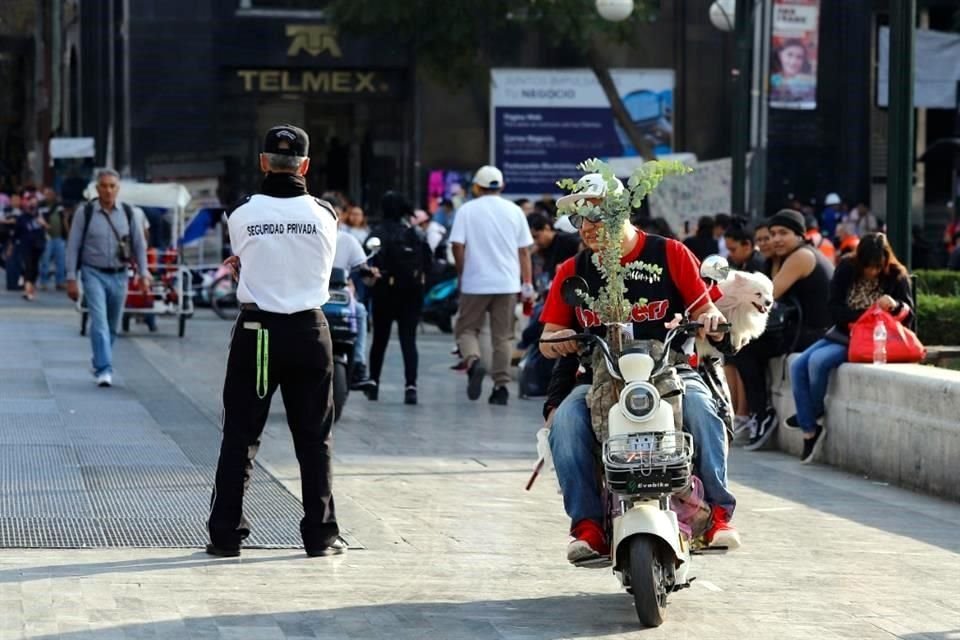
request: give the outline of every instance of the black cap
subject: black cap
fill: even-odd
[[[300,157],[307,157],[309,149],[309,138],[306,132],[302,129],[293,125],[284,124],[273,127],[266,133],[262,151],[268,153]]]
[[[771,228],[776,226],[780,226],[789,229],[799,236],[804,237],[806,230],[805,220],[803,214],[797,211],[790,209],[782,209],[768,220],[768,226]]]

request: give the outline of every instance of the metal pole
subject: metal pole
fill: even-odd
[[[750,110],[750,80],[749,76],[751,59],[750,51],[751,45],[752,0],[736,0],[735,11],[735,63],[732,71],[733,99],[731,161],[731,214],[736,215],[746,215],[745,193],[746,163],[746,155],[750,134],[749,128]]]
[[[131,21],[130,17],[131,5],[130,0],[122,0],[123,20],[122,32],[123,44],[123,120],[124,124],[123,157],[123,175],[129,178],[132,174],[132,145],[131,138],[132,134],[131,111],[131,75],[130,52],[130,39]]]
[[[888,178],[887,199],[887,226],[892,248],[901,261],[907,265],[911,265],[911,235],[912,183],[914,164],[914,48],[916,16],[916,0],[899,0],[890,4],[890,69]]]

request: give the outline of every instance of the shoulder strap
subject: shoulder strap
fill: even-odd
[[[78,251],[77,263],[76,268],[79,269],[82,267],[82,256],[86,238],[92,217],[94,207],[92,201],[85,203],[83,208],[84,218],[83,230]]]
[[[133,215],[133,211],[132,206],[126,203],[120,203],[126,215],[127,220],[128,224],[128,227],[131,237],[133,233],[132,221]]]

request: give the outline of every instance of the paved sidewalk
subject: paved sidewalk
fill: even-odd
[[[960,505],[921,496],[822,467],[801,467],[794,459],[775,453],[734,452],[731,473],[739,503],[736,521],[746,544],[737,554],[696,558],[694,587],[673,596],[664,627],[638,631],[631,600],[607,571],[576,570],[563,561],[567,523],[550,477],[540,479],[532,492],[522,491],[533,461],[533,435],[538,427],[539,402],[513,400],[508,408],[466,403],[462,375],[449,372],[449,337],[429,332],[421,337],[421,406],[403,406],[398,347],[392,344],[379,404],[352,394],[337,432],[335,488],[340,518],[361,548],[337,558],[308,559],[298,550],[248,550],[237,560],[211,559],[194,549],[0,549],[0,638],[485,638],[545,639],[575,638],[766,639],[835,638],[960,640],[960,542]],[[199,312],[180,341],[170,320],[160,320],[160,334],[146,334],[140,327],[121,341],[117,363],[118,388],[75,392],[122,401],[130,414],[168,415],[198,445],[216,440],[216,424],[229,324]],[[9,326],[31,325],[31,340],[47,344],[61,364],[41,363],[47,378],[76,364],[83,375],[89,344],[77,334],[80,319],[57,300],[29,307],[5,292],[0,295],[0,340]],[[268,472],[299,496],[296,463],[278,399],[259,456],[258,480],[269,482]],[[0,373],[0,402],[15,401],[31,408],[43,401],[24,390],[36,376]],[[17,353],[24,372],[39,367],[35,355]],[[51,383],[50,393],[60,403],[60,387]]]

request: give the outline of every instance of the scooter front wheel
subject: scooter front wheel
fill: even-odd
[[[659,545],[652,536],[638,535],[630,540],[629,559],[630,584],[639,621],[646,627],[656,627],[663,624],[669,589],[668,576],[671,569],[664,564],[663,554]]]

